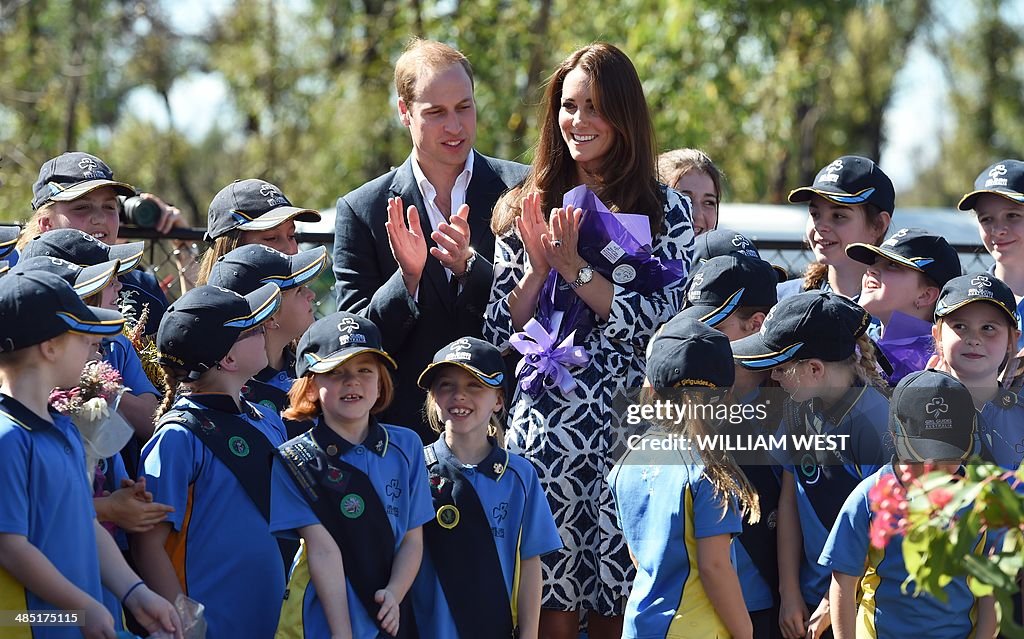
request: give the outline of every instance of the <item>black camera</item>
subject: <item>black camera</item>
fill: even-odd
[[[160,206],[153,200],[135,196],[127,197],[119,195],[120,211],[120,217],[122,222],[144,228],[153,228],[157,226],[162,214]]]

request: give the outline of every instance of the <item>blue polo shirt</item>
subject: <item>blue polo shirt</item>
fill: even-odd
[[[24,536],[73,584],[98,601],[103,598],[94,524],[95,516],[92,499],[92,487],[84,468],[84,448],[78,432],[70,419],[50,410],[51,423],[44,420],[13,398],[0,393],[0,484],[3,488],[3,496],[0,500],[0,533]],[[0,600],[8,610],[55,610],[55,606],[24,587],[4,571],[0,569]],[[75,627],[4,628],[4,637],[43,639],[81,637],[80,629]]]
[[[978,421],[978,430],[981,441],[981,453],[983,458],[1010,470],[1016,470],[1024,460],[1024,400],[1010,393],[1001,393],[992,401],[987,402],[981,411]]]
[[[472,486],[490,520],[492,534],[501,565],[507,594],[515,602],[513,589],[521,561],[559,550],[562,545],[547,499],[540,486],[536,471],[530,462],[517,455],[509,453],[495,444],[487,458],[475,466],[462,464],[451,451],[442,435],[436,442],[428,447],[439,463],[458,470]],[[460,639],[444,593],[428,549],[426,548],[420,570],[412,588],[413,603],[417,627],[421,636],[437,639]],[[468,582],[465,587],[470,590],[474,585]]]
[[[915,636],[926,636],[930,639],[962,639],[972,634],[975,600],[964,577],[956,577],[943,589],[949,600],[945,604],[926,593],[914,594],[913,581],[905,594],[900,590],[908,575],[902,554],[902,535],[894,535],[883,550],[870,546],[869,528],[873,518],[868,493],[881,477],[894,474],[892,466],[886,465],[874,474],[864,479],[848,497],[822,551],[819,562],[826,569],[844,574],[861,577],[860,585],[863,592],[857,614],[856,635],[879,639],[904,639]],[[976,546],[985,547],[980,537]]]
[[[799,465],[786,466],[785,471],[794,474],[798,513],[802,531],[803,553],[800,570],[801,593],[809,607],[816,606],[827,595],[831,572],[817,563],[829,533],[846,499],[862,480],[875,472],[892,458],[892,450],[887,431],[889,406],[887,399],[871,386],[853,387],[832,406],[822,409],[816,406],[817,400],[800,404],[798,415],[801,421],[814,421],[808,428],[824,434],[849,435],[849,447],[843,455],[819,465],[812,455],[805,455]]]
[[[697,451],[652,451],[640,449],[646,442],[663,437],[660,433],[650,433],[612,469],[608,481],[615,502],[618,521],[627,543],[637,562],[637,572],[626,606],[622,639],[713,637],[728,637],[729,633],[706,594],[698,571],[696,549],[697,539],[719,535],[735,535],[742,531],[741,519],[734,500],[730,499],[726,507],[704,474],[704,467]]]
[[[121,373],[123,384],[130,389],[131,394],[137,396],[148,393],[160,397],[160,393],[145,374],[141,361],[134,347],[126,336],[122,333],[102,341],[104,360]]]
[[[233,637],[272,638],[276,630],[285,585],[284,570],[277,542],[268,527],[268,523],[233,473],[190,431],[180,424],[168,423],[160,428],[142,451],[142,471],[155,502],[171,505],[175,509],[167,518],[173,529],[166,546],[184,592],[205,605],[210,638]],[[247,412],[237,415],[253,427],[253,436],[265,436],[275,448],[284,441],[284,427],[278,415],[246,403]],[[193,394],[177,399],[174,408],[196,408],[238,413],[234,401],[225,394]]]
[[[434,517],[421,440],[415,432],[407,428],[379,423],[373,419],[366,440],[355,445],[339,436],[333,442],[340,460],[355,467],[367,475],[387,513],[394,534],[396,554],[408,530],[421,526]],[[270,529],[281,537],[293,537],[298,529],[320,522],[284,464],[275,456],[273,470]],[[310,576],[304,543],[293,564],[288,584],[289,601],[301,596],[301,608],[285,609],[281,621],[282,627],[302,627],[304,637],[311,639],[329,636],[330,630]],[[371,616],[357,596],[350,583],[346,589],[353,637],[357,639],[377,638],[376,609]],[[318,441],[329,450],[333,447]]]

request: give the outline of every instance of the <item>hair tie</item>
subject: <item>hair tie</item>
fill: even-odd
[[[863,356],[861,348],[860,348],[859,344],[855,344],[855,351],[856,361],[859,363],[862,359]]]

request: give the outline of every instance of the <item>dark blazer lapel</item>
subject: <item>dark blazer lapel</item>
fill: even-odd
[[[420,218],[421,228],[424,234],[428,252],[423,274],[421,278],[421,290],[425,279],[435,290],[436,297],[449,308],[454,308],[454,302],[450,300],[449,283],[444,268],[436,258],[429,254],[429,249],[437,245],[431,237],[433,229],[424,201],[412,169],[412,159],[411,154],[397,171],[390,187],[394,197],[402,197],[405,209],[412,205],[416,206]],[[420,290],[421,298],[424,291]]]

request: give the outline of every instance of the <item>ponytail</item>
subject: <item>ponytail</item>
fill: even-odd
[[[891,393],[891,389],[881,375],[881,367],[878,360],[877,351],[873,342],[865,332],[857,340],[854,354],[848,361],[854,368],[856,378],[866,385],[874,386],[878,390],[888,397]]]
[[[722,450],[700,448],[699,443],[706,440],[702,435],[711,435],[712,427],[707,420],[699,416],[691,416],[682,423],[681,429],[671,421],[654,423],[668,432],[680,432],[688,437],[691,442],[697,442],[704,474],[712,486],[719,505],[724,509],[729,507],[729,496],[735,497],[739,503],[741,514],[745,515],[750,524],[758,523],[761,514],[758,495],[746,476],[729,452]],[[684,404],[700,403],[706,400],[706,393],[701,391],[683,390],[678,401]],[[651,386],[646,386],[640,391],[639,401],[648,404],[658,401],[664,401]],[[730,390],[723,399],[732,402],[732,394]]]

